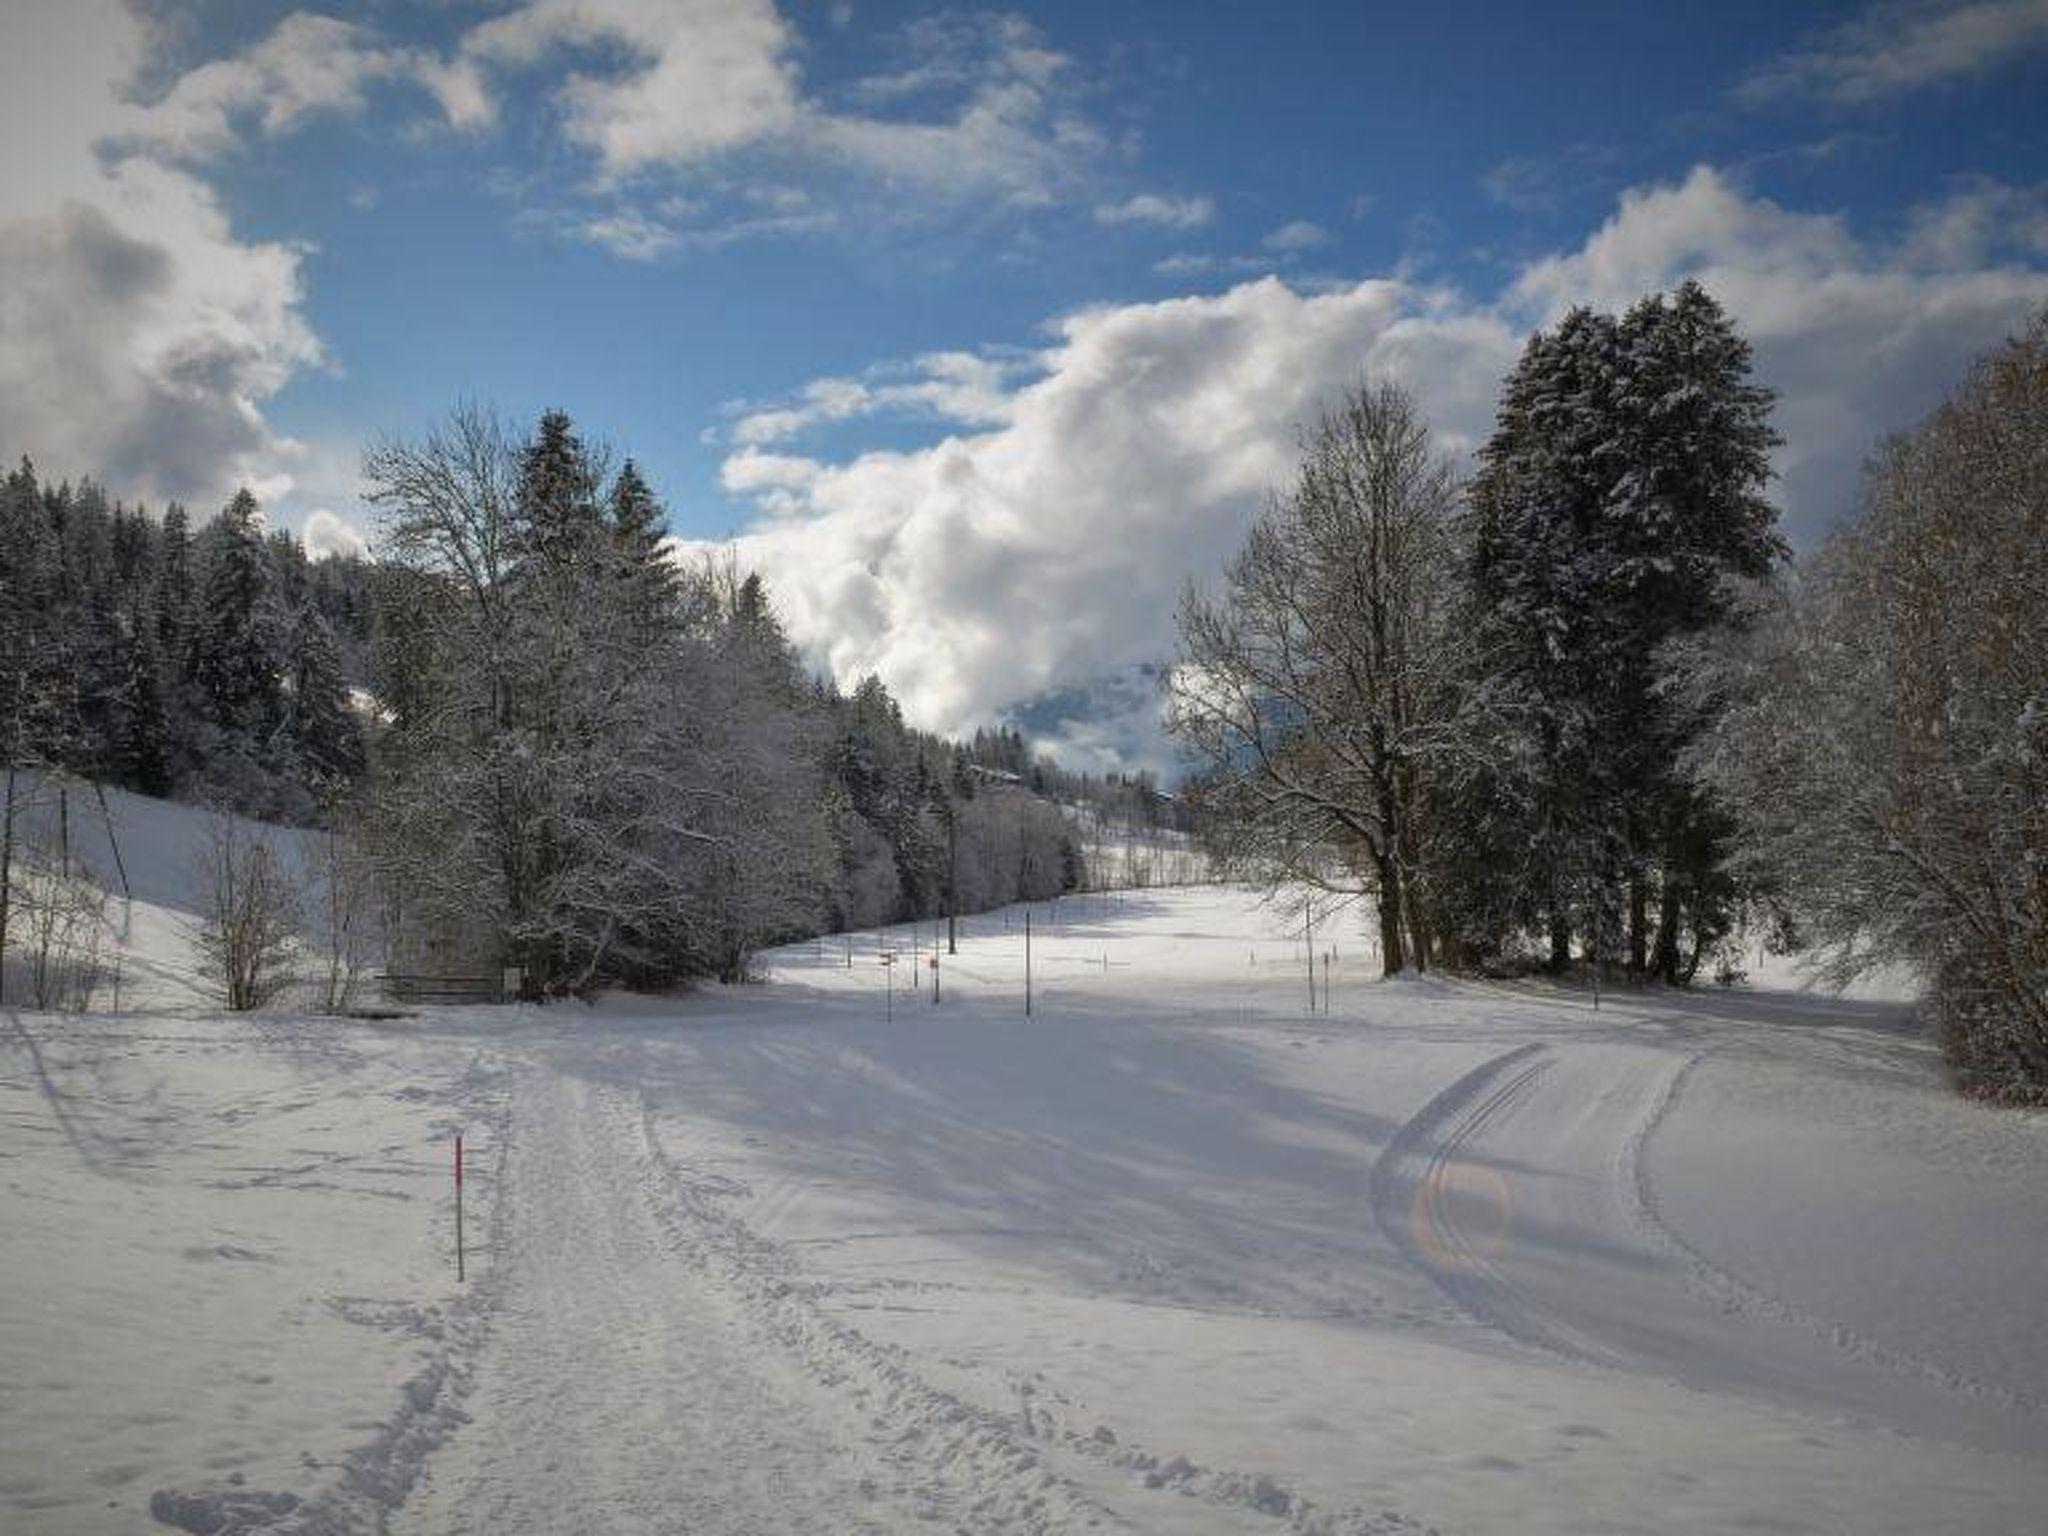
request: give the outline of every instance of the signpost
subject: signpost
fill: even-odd
[[[885,990],[886,994],[885,1019],[893,1023],[893,968],[896,958],[895,951],[883,950],[879,957],[879,962],[885,969]]]

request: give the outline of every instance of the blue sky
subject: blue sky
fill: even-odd
[[[354,473],[366,437],[417,431],[465,397],[526,417],[555,404],[644,464],[683,538],[732,548],[766,572],[797,641],[845,680],[877,669],[922,722],[947,730],[1021,716],[1079,762],[1157,761],[1156,707],[1143,670],[1170,657],[1172,602],[1184,580],[1214,571],[1285,468],[1294,432],[1335,390],[1368,373],[1408,382],[1457,454],[1485,432],[1493,387],[1526,332],[1574,301],[1610,305],[1697,274],[1756,338],[1760,374],[1784,393],[1781,504],[1800,544],[1849,508],[1863,453],[1937,400],[1967,361],[2048,298],[2048,2],[1811,5],[1071,4],[993,8],[812,0],[535,0],[312,7],[29,2],[8,7],[0,154],[0,420],[46,468],[101,476],[119,493],[209,503],[248,480],[282,519],[331,544],[373,531]]]

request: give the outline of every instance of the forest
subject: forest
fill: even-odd
[[[38,918],[38,871],[56,855],[16,839],[34,772],[57,773],[332,833],[329,905],[380,934],[391,970],[479,972],[516,964],[532,997],[745,974],[753,951],[776,941],[1054,896],[1087,877],[1071,810],[1138,832],[1175,821],[1176,807],[1144,776],[1074,774],[1038,755],[1015,729],[992,728],[959,745],[910,727],[882,682],[870,676],[847,693],[807,671],[782,633],[759,579],[714,563],[680,564],[665,545],[665,514],[634,465],[585,444],[565,414],[547,413],[527,436],[487,412],[463,411],[415,441],[383,444],[367,465],[387,538],[378,558],[310,558],[290,531],[270,531],[246,490],[197,528],[181,505],[155,515],[112,499],[98,484],[43,484],[25,459],[0,493],[0,677],[10,881],[0,885],[0,936]]]

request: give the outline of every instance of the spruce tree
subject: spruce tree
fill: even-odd
[[[599,474],[566,413],[551,409],[541,417],[534,436],[521,453],[517,497],[517,514],[512,536],[516,572],[529,580],[545,569],[563,570],[588,555],[603,522],[598,503]]]
[[[172,743],[170,722],[165,700],[161,652],[154,625],[145,616],[130,626],[121,649],[122,669],[117,711],[118,726],[111,746],[109,766],[116,781],[145,795],[164,796],[171,790]]]
[[[678,575],[665,543],[667,533],[664,509],[630,458],[614,479],[607,499],[620,587],[617,598],[629,617],[636,644],[654,644],[662,633],[678,623]]]
[[[290,636],[290,722],[297,753],[313,789],[326,790],[356,777],[363,765],[363,744],[332,630],[324,616],[309,601],[299,609]]]
[[[1531,341],[1505,386],[1499,419],[1473,488],[1472,585],[1490,711],[1526,744],[1488,754],[1514,767],[1482,771],[1466,789],[1465,838],[1513,837],[1519,825],[1533,838],[1533,861],[1503,846],[1455,862],[1522,872],[1535,888],[1489,900],[1494,910],[1543,910],[1552,966],[1566,964],[1575,927],[1604,955],[1609,931],[1626,927],[1630,966],[1676,978],[1678,918],[1690,899],[1696,932],[1713,929],[1729,888],[1717,876],[1720,820],[1678,774],[1678,757],[1701,726],[1667,702],[1663,659],[1669,642],[1728,619],[1730,580],[1761,577],[1784,552],[1768,500],[1771,394],[1750,381],[1751,352],[1723,311],[1696,283],[1686,283],[1673,296],[1645,299],[1620,320],[1580,308]],[[1646,907],[1653,884],[1661,894],[1654,962]]]
[[[286,723],[286,622],[276,603],[268,550],[261,532],[255,500],[246,490],[239,492],[201,537],[200,586],[191,646],[190,693],[197,720],[190,734],[190,757],[183,770],[200,793],[253,814],[288,819],[304,817],[311,809]]]

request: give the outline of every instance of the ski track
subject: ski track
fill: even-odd
[[[1490,1123],[1511,1114],[1552,1066],[1546,1046],[1531,1044],[1509,1050],[1456,1079],[1402,1126],[1374,1166],[1370,1189],[1375,1216],[1385,1235],[1457,1305],[1520,1342],[1571,1359],[1603,1364],[1620,1363],[1605,1347],[1547,1309],[1489,1254],[1511,1218],[1511,1207],[1496,1205],[1503,1231],[1482,1235],[1472,1232],[1457,1211],[1455,1170],[1488,1165],[1465,1161]]]
[[[1845,1323],[1824,1318],[1740,1277],[1688,1242],[1664,1216],[1649,1171],[1647,1152],[1654,1134],[1675,1109],[1687,1082],[1709,1053],[1697,1052],[1675,1065],[1636,1131],[1627,1140],[1618,1159],[1617,1177],[1630,1194],[1639,1228],[1681,1266],[1687,1281],[1713,1308],[1727,1315],[1753,1311],[1800,1328],[1825,1345],[1878,1366],[1899,1377],[1938,1387],[1948,1392],[1989,1402],[2013,1414],[2037,1415],[2041,1408],[2040,1400],[1887,1345]]]
[[[1579,1040],[1561,1044],[1529,1043],[1503,1052],[1456,1079],[1399,1128],[1375,1166],[1370,1184],[1374,1215],[1387,1237],[1461,1309],[1516,1342],[1587,1366],[1657,1375],[1685,1387],[1758,1391],[1910,1432],[1958,1433],[1956,1408],[1979,1409],[1959,1431],[1964,1442],[2006,1451],[2038,1446],[2037,1401],[1892,1347],[1743,1280],[1688,1242],[1663,1216],[1650,1175],[1647,1150],[1707,1052],[1680,1055],[1635,1042]],[[1530,1127],[1548,1132],[1534,1157],[1514,1133]],[[1547,1094],[1544,1114],[1528,1108]]]

